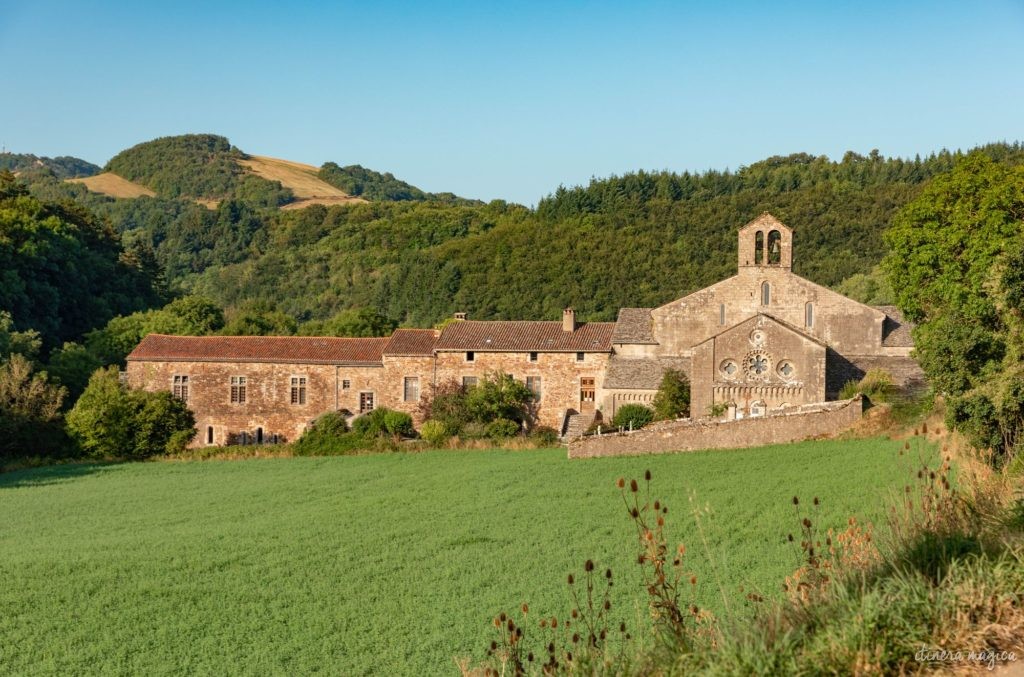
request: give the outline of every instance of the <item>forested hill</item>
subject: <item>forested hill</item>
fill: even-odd
[[[922,159],[902,160],[848,153],[840,162],[806,155],[772,158],[735,172],[709,172],[702,174],[638,173],[591,182],[590,187],[559,190],[533,210],[498,202],[479,207],[420,204],[365,205],[277,216],[267,232],[267,242],[259,252],[231,265],[211,268],[187,284],[232,306],[254,297],[271,300],[298,318],[326,316],[348,307],[372,307],[405,324],[429,325],[459,309],[479,318],[557,318],[565,305],[574,305],[587,319],[613,319],[619,307],[658,305],[730,275],[736,271],[735,234],[739,227],[766,210],[795,228],[796,272],[824,285],[837,286],[849,278],[869,276],[884,254],[882,236],[896,210],[918,194],[929,178],[950,170],[960,153],[943,152]],[[1005,162],[1020,162],[1024,156],[1021,145],[994,144],[979,151]]]
[[[32,180],[31,191],[42,200],[75,200],[109,221],[133,250],[152,251],[171,290],[203,294],[231,312],[248,307],[292,317],[295,323],[325,319],[352,308],[370,309],[405,325],[430,326],[460,309],[479,319],[558,318],[563,307],[573,304],[586,320],[614,319],[619,307],[658,305],[736,273],[736,229],[767,210],[795,229],[795,272],[871,303],[889,301],[875,268],[884,254],[882,237],[897,210],[918,195],[931,178],[949,171],[962,153],[942,152],[910,160],[849,153],[838,161],[803,154],[771,158],[733,172],[675,173],[639,172],[597,180],[584,187],[560,188],[532,209],[499,201],[485,204],[423,193],[387,174],[329,164],[310,175],[373,199],[334,206],[315,205],[293,210],[276,208],[274,199],[250,199],[260,190],[239,188],[252,176],[236,172],[232,159],[245,155],[221,137],[173,138],[161,147],[156,141],[111,160],[109,168],[163,187],[156,197],[113,199],[47,176]],[[185,181],[160,168],[158,148],[175,147],[168,157],[202,159],[206,169]],[[991,144],[977,151],[1007,165],[1024,161],[1022,145]],[[166,194],[227,194],[212,208]]]
[[[92,176],[101,171],[99,167],[82,159],[70,156],[48,157],[41,157],[31,154],[18,154],[5,152],[0,154],[0,171],[10,171],[17,174],[42,172],[51,174],[57,178],[61,179]]]

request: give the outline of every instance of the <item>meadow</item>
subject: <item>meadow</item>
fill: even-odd
[[[798,554],[785,537],[799,528],[791,497],[822,500],[814,519],[821,527],[843,527],[850,515],[882,525],[888,497],[910,477],[909,459],[897,455],[901,443],[880,439],[811,442],[738,451],[568,461],[564,449],[525,451],[442,451],[349,457],[55,466],[0,475],[0,671],[5,673],[282,674],[457,674],[454,656],[480,658],[491,638],[489,620],[528,601],[533,613],[564,616],[569,610],[565,579],[588,558],[616,573],[612,610],[636,630],[644,617],[631,527],[614,481],[652,471],[654,492],[668,504],[669,537],[687,543],[687,561],[698,579],[697,602],[724,618],[741,619],[750,613],[740,588],[779,597],[783,579],[798,566]],[[710,509],[696,526],[694,508]]]

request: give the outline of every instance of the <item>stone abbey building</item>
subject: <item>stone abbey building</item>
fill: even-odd
[[[194,445],[294,441],[319,414],[342,409],[356,416],[381,406],[417,414],[419,402],[435,385],[452,379],[469,386],[489,372],[503,371],[525,382],[537,395],[537,422],[565,432],[588,423],[598,411],[609,420],[617,408],[628,403],[651,403],[665,369],[683,369],[690,377],[693,416],[707,415],[713,404],[724,405],[727,418],[757,417],[775,409],[834,399],[844,383],[875,367],[888,370],[900,386],[914,387],[924,379],[911,354],[910,329],[893,306],[869,307],[793,274],[792,230],[766,213],[739,230],[737,275],[656,308],[621,308],[616,322],[578,322],[572,309],[565,310],[561,321],[473,321],[460,314],[442,330],[398,329],[388,338],[147,336],[128,357],[127,378],[129,385],[150,390],[168,390],[187,401],[196,416],[198,433]]]

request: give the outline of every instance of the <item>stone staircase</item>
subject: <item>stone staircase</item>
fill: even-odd
[[[579,413],[573,410],[568,410],[565,415],[562,428],[562,440],[572,440],[583,436],[586,431],[593,423],[597,416],[596,412]]]

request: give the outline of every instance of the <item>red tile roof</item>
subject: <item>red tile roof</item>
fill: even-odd
[[[607,322],[581,323],[574,332],[563,331],[562,322],[554,321],[455,321],[446,326],[436,344],[435,349],[441,351],[471,351],[606,352],[611,352],[611,339],[616,323]]]
[[[126,359],[130,361],[191,361],[323,364],[380,365],[383,347],[389,342],[388,338],[286,337],[278,336],[175,336],[149,333]]]
[[[432,356],[435,345],[440,332],[432,329],[397,329],[390,338],[383,350],[383,354],[397,356]]]

